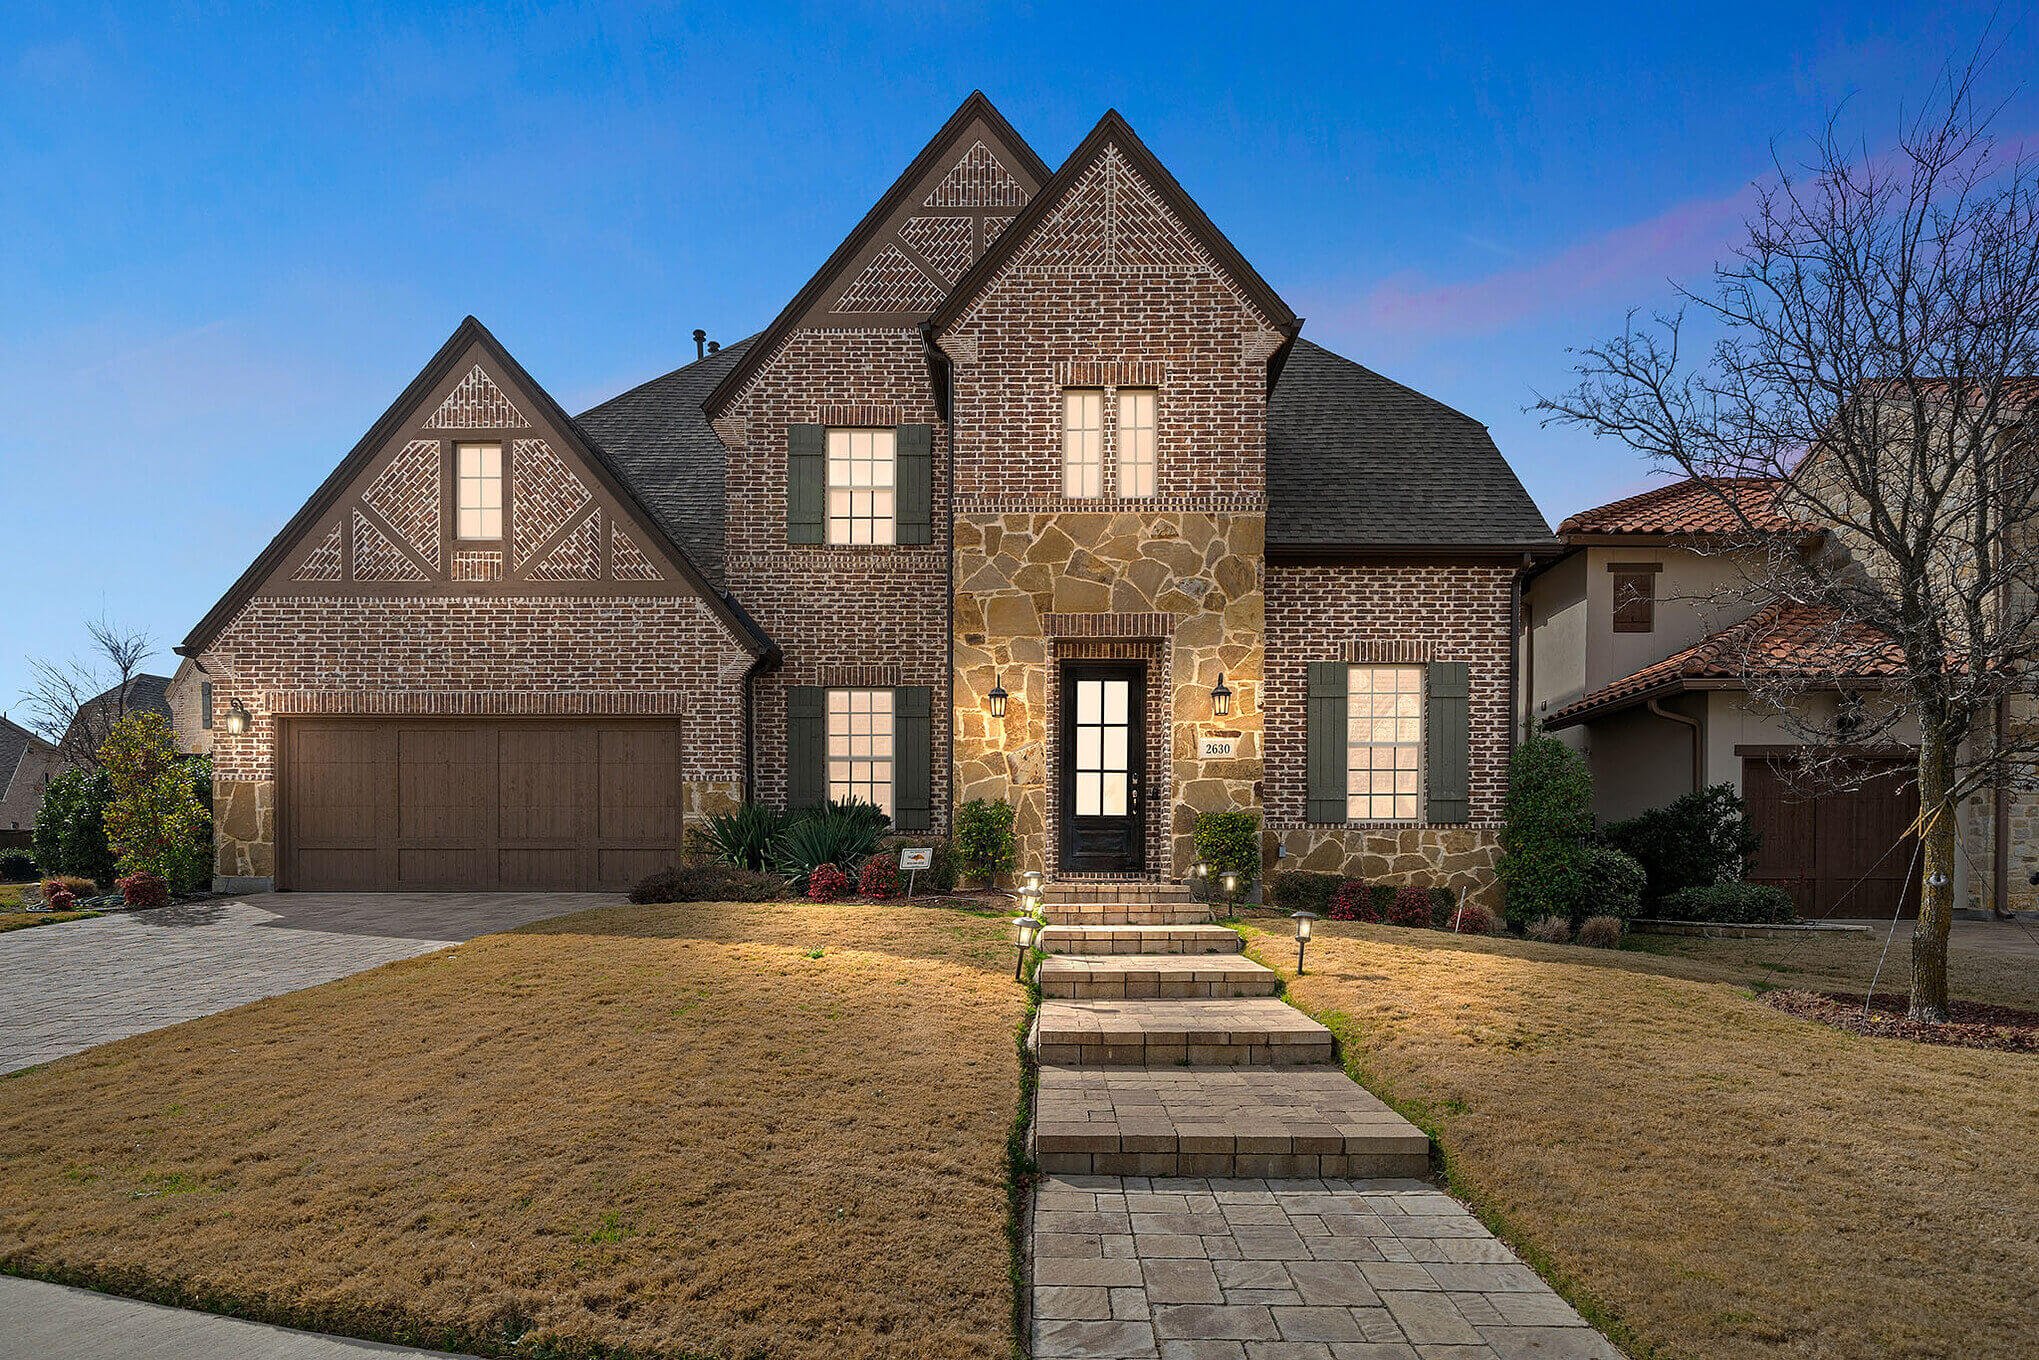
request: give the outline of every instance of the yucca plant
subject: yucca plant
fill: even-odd
[[[783,828],[785,819],[774,808],[758,803],[745,803],[734,812],[712,814],[707,820],[704,834],[718,862],[746,870],[763,871],[771,867],[774,844]]]
[[[799,891],[805,892],[812,871],[824,864],[832,864],[853,877],[867,857],[875,851],[890,828],[889,818],[874,805],[847,797],[797,812],[786,821],[773,845],[773,867]]]

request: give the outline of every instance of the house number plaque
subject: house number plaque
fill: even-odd
[[[1202,737],[1200,743],[1200,756],[1204,759],[1231,758],[1235,755],[1236,738],[1228,737]]]

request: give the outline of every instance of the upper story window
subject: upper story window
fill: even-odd
[[[1609,569],[1613,575],[1613,632],[1650,634],[1654,628],[1655,581],[1661,570],[1660,564],[1611,564]]]
[[[893,544],[896,540],[896,432],[892,429],[830,428],[826,435],[828,514],[828,543],[835,545]]]
[[[502,538],[502,445],[494,443],[461,443],[456,445],[456,503],[458,536],[463,539],[493,540]]]
[[[1151,389],[1119,389],[1118,396],[1117,453],[1119,496],[1128,498],[1149,497],[1155,494],[1157,461],[1156,443],[1157,393]]]
[[[1352,666],[1348,673],[1347,718],[1347,817],[1358,821],[1413,821],[1417,819],[1423,745],[1423,666]]]
[[[894,695],[891,689],[830,689],[827,696],[828,792],[830,800],[853,797],[875,805],[889,817],[894,813]]]
[[[1103,496],[1103,427],[1104,393],[1098,389],[1066,389],[1064,393],[1064,496],[1071,498],[1098,498]]]
[[[211,681],[200,682],[200,716],[202,729],[209,730],[214,727],[213,698],[213,686]]]

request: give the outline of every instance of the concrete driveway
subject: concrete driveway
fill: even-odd
[[[0,934],[0,1073],[42,1063],[106,1042],[318,984],[500,930],[623,900],[610,894],[286,894],[216,900]]]

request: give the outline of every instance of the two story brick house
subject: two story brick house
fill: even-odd
[[[470,317],[183,644],[212,686],[222,888],[615,887],[670,859],[688,820],[748,798],[788,807],[851,794],[880,804],[903,830],[943,834],[963,800],[1001,798],[1015,805],[1023,865],[1059,875],[1182,877],[1197,815],[1230,807],[1261,811],[1268,860],[1487,889],[1508,748],[1521,573],[1556,542],[1482,425],[1301,338],[1298,318],[1114,112],[1052,171],[981,95],[971,95],[766,330],[571,417]]]

